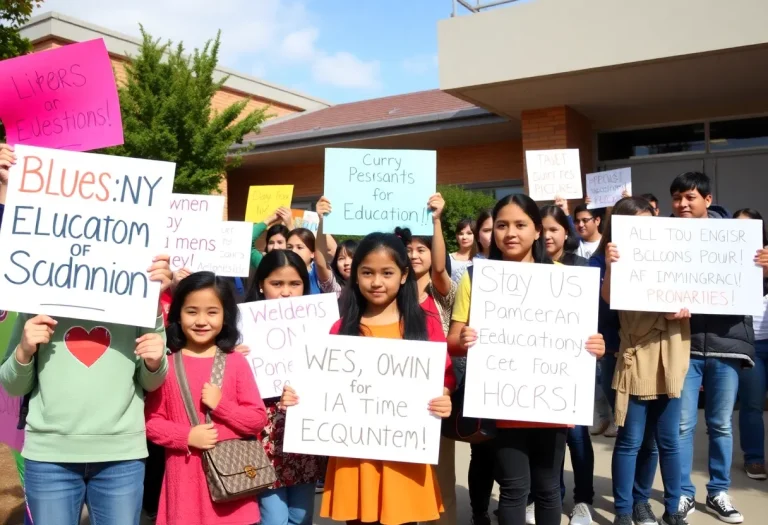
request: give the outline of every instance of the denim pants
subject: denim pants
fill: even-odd
[[[589,505],[593,505],[594,491],[593,481],[594,473],[594,454],[588,426],[576,426],[568,430],[567,439],[567,444],[570,454],[574,480],[574,504],[585,503]],[[560,483],[561,500],[564,499],[566,491],[563,474],[563,468],[561,468]]]
[[[272,489],[262,492],[259,496],[259,504],[261,516],[260,525],[308,525],[312,523],[314,510],[316,483],[310,483]]]
[[[83,504],[87,505],[91,525],[138,525],[141,511],[145,465],[143,460],[93,463],[53,463],[25,460],[25,488],[32,519],[35,525],[79,525]]]
[[[635,481],[633,489],[633,498],[634,504],[645,503],[650,500],[652,488],[655,477],[658,460],[658,452],[655,439],[652,432],[646,432],[641,448],[637,456],[637,464],[635,472]],[[616,366],[617,354],[606,354],[601,359],[601,385],[608,400],[612,411],[615,410],[615,392],[611,387]]]
[[[765,433],[763,415],[765,409],[766,393],[768,386],[768,339],[755,342],[756,356],[754,369],[741,369],[739,379],[739,391],[740,407],[739,418],[740,442],[745,465],[765,463]]]
[[[700,388],[703,383],[705,398],[705,416],[708,434],[709,446],[708,465],[710,480],[707,486],[707,495],[712,496],[730,489],[730,471],[733,451],[732,418],[734,406],[738,392],[739,374],[741,364],[739,360],[710,357],[692,356],[682,392],[682,409],[680,425],[681,487],[682,495],[695,498],[695,487],[691,480],[691,475],[694,451],[694,436],[698,415],[698,401]]]
[[[664,500],[665,510],[671,514],[677,512],[680,496],[681,472],[679,442],[679,432],[682,402],[680,398],[674,399],[662,396],[657,399],[644,401],[635,396],[630,396],[625,423],[619,430],[612,458],[612,470],[613,490],[616,515],[631,514],[635,504],[640,503],[634,499],[636,471],[640,464],[639,454],[648,435],[652,436],[657,444],[664,487]]]

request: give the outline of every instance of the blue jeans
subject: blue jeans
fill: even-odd
[[[640,503],[634,499],[636,472],[636,468],[640,465],[639,454],[649,435],[655,438],[661,461],[661,469],[664,488],[664,500],[665,510],[670,513],[677,512],[680,495],[680,473],[679,432],[682,403],[681,399],[671,399],[665,396],[655,400],[644,401],[635,396],[630,396],[625,423],[619,430],[612,458],[612,474],[616,515],[631,514],[634,504]]]
[[[87,504],[91,525],[139,525],[145,468],[144,460],[94,463],[53,463],[25,460],[25,489],[29,507],[34,525],[79,525],[83,503]]]
[[[656,472],[656,467],[658,463],[658,452],[655,439],[652,432],[646,432],[641,448],[637,455],[637,464],[635,472],[635,481],[633,491],[633,499],[635,504],[648,502],[651,496],[651,492]],[[617,358],[615,353],[606,353],[601,360],[601,384],[612,411],[615,410],[615,392],[611,386],[616,366]]]
[[[763,416],[765,408],[766,394],[768,382],[768,339],[755,342],[756,356],[754,368],[740,370],[739,387],[740,411],[739,416],[740,442],[745,464],[765,464],[765,447],[764,443],[765,435]]]
[[[315,493],[316,483],[296,485],[267,490],[259,495],[259,504],[261,516],[260,525],[308,525],[312,523],[314,511]]]
[[[709,443],[708,467],[710,478],[707,488],[708,496],[714,496],[721,492],[729,490],[733,447],[732,424],[732,416],[738,390],[740,363],[737,359],[709,358],[692,356],[682,392],[682,410],[680,427],[681,487],[682,495],[695,498],[695,487],[691,480],[691,475],[694,450],[694,436],[698,414],[698,401],[700,388],[703,383],[705,398],[705,414]]]
[[[589,427],[585,426],[576,426],[568,430],[567,438],[566,442],[569,448],[574,478],[574,503],[585,503],[591,505],[593,504],[594,492],[593,480],[594,470],[594,453],[589,432]],[[561,485],[561,499],[564,499],[566,490],[563,475],[563,470],[561,467],[560,487]]]

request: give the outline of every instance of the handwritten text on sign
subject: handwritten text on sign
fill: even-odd
[[[39,146],[78,151],[83,151],[124,144],[120,109],[112,64],[103,40],[97,40],[67,45],[56,49],[34,53],[0,62],[0,116],[5,126],[8,143]]]
[[[328,148],[325,152],[325,165],[324,194],[330,201],[334,211],[324,220],[324,232],[330,234],[365,235],[373,231],[392,231],[397,227],[409,227],[415,235],[432,235],[431,213],[426,206],[430,196],[436,192],[436,151],[340,149]]]
[[[171,255],[171,268],[175,271],[181,268],[186,268],[194,272],[203,271],[213,272],[220,276],[241,277],[248,277],[250,270],[250,259],[253,224],[244,222],[223,221],[200,223],[185,221],[176,233],[167,237],[166,251]]]
[[[305,353],[304,369],[295,377],[294,386],[301,402],[288,410],[283,451],[326,456],[434,464],[438,461],[441,421],[427,411],[429,401],[443,394],[446,354],[446,344],[374,338],[326,335],[309,340]]]
[[[536,150],[526,151],[526,161],[529,196],[536,201],[551,201],[558,197],[569,199],[575,199],[583,197],[579,156],[579,149],[564,149],[562,150]]]
[[[253,302],[239,305],[241,317],[240,331],[243,337],[243,343],[250,348],[250,353],[247,357],[255,377],[261,396],[266,399],[281,396],[284,385],[290,384],[297,367],[296,363],[305,358],[305,345],[308,340],[327,335],[335,322],[339,319],[338,302],[335,294],[331,293]]]
[[[271,186],[251,186],[249,189],[245,218],[246,222],[257,223],[262,222],[279,208],[282,207],[290,208],[293,192],[293,185],[275,185]]]
[[[724,219],[700,219],[612,216],[612,238],[619,251],[620,259],[611,266],[611,309],[659,312],[676,312],[687,307],[691,313],[750,315],[760,312],[762,307],[762,269],[753,262],[756,251],[762,247],[762,222],[754,220]]]
[[[17,429],[20,408],[22,399],[17,397],[10,397],[1,386],[0,388],[0,442],[18,451],[22,451],[24,439],[24,431]],[[9,347],[9,342],[12,330],[17,314],[13,312],[9,312],[0,310],[0,352],[6,352],[5,358],[13,358],[12,354],[14,351],[13,347]]]
[[[208,222],[218,222],[223,221],[224,208],[225,204],[225,197],[217,195],[172,194],[166,223],[168,235],[177,233],[184,224],[185,221],[197,223]]]
[[[599,269],[539,264],[475,260],[470,317],[470,324],[478,333],[477,343],[468,351],[464,415],[491,419],[583,425],[592,425],[593,418],[595,359],[585,348],[586,340],[597,332]]]
[[[28,146],[16,146],[17,163],[10,170],[6,208],[0,233],[0,308],[24,313],[43,314],[147,327],[155,326],[160,283],[150,281],[147,271],[154,257],[162,253],[165,234],[164,229],[175,170],[173,163],[47,149]]]
[[[588,209],[595,209],[613,206],[617,202],[622,199],[625,191],[629,194],[632,195],[631,178],[631,168],[624,168],[600,172],[585,175],[586,181],[587,194],[590,199]]]

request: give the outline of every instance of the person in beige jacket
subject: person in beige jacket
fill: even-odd
[[[685,525],[684,516],[677,511],[681,492],[681,467],[679,449],[679,426],[682,406],[680,397],[690,358],[690,314],[686,308],[675,314],[646,312],[619,311],[620,345],[612,387],[616,392],[615,420],[619,430],[612,458],[612,476],[617,525],[650,524],[657,522],[648,502],[633,502],[633,485],[638,454],[646,432],[654,436],[659,452],[659,459],[664,487],[664,506],[663,525]],[[610,241],[610,218],[603,239],[606,256],[606,273],[601,292],[603,299],[610,303],[611,264],[619,260],[619,248]],[[651,204],[642,198],[628,197],[619,201],[613,209],[612,215],[654,215]]]

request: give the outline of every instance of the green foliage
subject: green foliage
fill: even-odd
[[[240,117],[247,105],[247,100],[232,104],[219,113],[212,112],[211,101],[227,79],[213,80],[220,46],[220,32],[213,41],[208,41],[202,50],[195,50],[191,57],[185,57],[182,43],[172,49],[170,42],[162,45],[142,29],[143,40],[139,55],[126,66],[127,84],[119,89],[119,93],[125,140],[124,145],[105,150],[108,154],[174,162],[177,164],[174,191],[178,193],[207,194],[217,192],[226,170],[237,166],[242,161],[239,156],[227,158],[230,146],[241,142],[246,134],[257,131],[267,117],[265,108]]]
[[[0,60],[12,58],[28,53],[32,51],[32,43],[27,39],[22,37],[19,32],[20,28],[28,21],[34,8],[38,7],[42,4],[42,0],[2,0],[0,3]],[[1,122],[0,125],[0,142],[5,141],[5,131]]]
[[[442,195],[446,203],[441,222],[448,251],[455,252],[458,248],[456,240],[456,224],[461,220],[467,218],[474,220],[481,211],[492,208],[496,202],[493,196],[482,191],[465,189],[459,186],[449,185],[440,185],[437,189]]]
[[[20,28],[28,21],[34,8],[38,7],[42,4],[42,0],[3,0],[0,4],[0,61],[25,54],[32,51],[32,43],[27,39],[22,37],[19,33]]]

